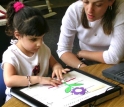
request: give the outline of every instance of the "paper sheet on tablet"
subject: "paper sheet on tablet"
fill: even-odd
[[[48,85],[42,85],[38,84],[33,86],[30,88],[24,88],[19,91],[21,91],[26,94],[41,102],[46,105],[50,107],[67,107],[75,105],[79,103],[92,97],[96,96],[105,92],[106,92],[107,89],[111,87],[111,86],[102,82],[85,75],[77,72],[76,71],[72,71],[64,75],[64,78],[65,82],[57,87],[53,87]]]

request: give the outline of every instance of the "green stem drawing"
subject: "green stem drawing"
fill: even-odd
[[[73,86],[77,86],[84,85],[82,83],[78,83],[68,84],[65,82],[62,83],[65,84],[67,86],[68,86],[65,90],[66,93],[69,93],[71,90]]]

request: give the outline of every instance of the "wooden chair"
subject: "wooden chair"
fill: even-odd
[[[1,62],[0,64],[0,107],[5,103],[5,97],[6,99],[5,91],[6,87],[4,83],[3,76],[3,70],[1,68]]]
[[[39,5],[33,5],[34,8],[39,8],[43,9],[47,8],[48,9],[48,13],[44,15],[42,15],[46,18],[50,17],[57,14],[56,12],[53,12],[51,7],[50,2],[49,0],[45,0],[45,4],[42,4],[43,0],[20,0],[18,1],[23,2],[27,4],[29,3],[29,4],[33,3],[31,4],[35,3],[34,4],[37,2],[41,2],[41,5],[37,4]]]

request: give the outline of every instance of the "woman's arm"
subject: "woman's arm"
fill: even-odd
[[[116,64],[122,60],[123,57],[124,59],[124,47],[123,49],[124,45],[124,32],[123,27],[124,29],[124,24],[122,24],[117,26],[114,28],[113,34],[112,32],[111,36],[111,40],[110,45],[108,49],[109,50],[101,51],[92,51],[82,50],[78,52],[77,56],[80,58],[84,58],[90,60],[97,61],[102,63],[111,64]]]
[[[83,58],[89,60],[95,61],[103,63],[105,63],[104,59],[103,58],[103,52],[102,51],[98,52],[99,51],[93,51],[81,50],[83,51],[79,51],[77,54],[78,58]]]
[[[108,50],[107,50],[103,52],[103,56],[105,63],[110,64],[116,64],[120,61],[121,61],[123,57],[124,59],[124,24],[120,24],[122,25],[119,25],[115,27],[113,32],[112,35],[112,39],[109,47]]]
[[[72,52],[74,40],[77,33],[77,27],[80,26],[81,26],[80,20],[82,8],[81,9],[82,1],[77,1],[77,2],[73,4],[70,6],[69,7],[66,12],[66,13],[63,18],[62,21],[61,31],[58,43],[58,47],[57,51],[58,55],[65,64],[72,67],[77,68],[78,66],[81,62]],[[81,65],[84,66],[86,65]]]
[[[75,55],[71,52],[65,52],[64,55],[63,53],[61,57],[60,57],[63,62],[64,62],[69,66],[73,67],[74,68],[78,68],[79,64],[83,63],[75,56],[77,55]],[[87,65],[83,64],[80,66],[83,67]]]

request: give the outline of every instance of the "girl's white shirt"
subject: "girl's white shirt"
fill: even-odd
[[[42,76],[46,76],[48,74],[49,66],[49,61],[51,54],[51,52],[49,48],[43,43],[42,44],[41,48],[38,50],[39,51],[32,56],[30,57],[27,56],[15,45],[16,41],[14,42],[15,41],[11,41],[11,43],[15,43],[13,45],[9,46],[7,50],[3,53],[3,57],[1,67],[3,67],[3,64],[7,62],[8,63],[12,64],[15,68],[17,72],[18,75],[27,76],[32,76],[33,74],[32,69],[33,71],[33,69],[36,65],[40,64],[40,73],[39,73],[36,75]],[[7,95],[6,101],[11,98],[10,92],[10,88],[7,87],[6,91],[6,95]]]
[[[72,52],[75,36],[77,36],[79,40],[79,45],[81,50],[98,51],[104,51],[103,54],[103,58],[106,64],[115,64],[119,62],[124,56],[124,17],[124,10],[123,12],[124,3],[121,3],[118,10],[119,10],[114,22],[114,30],[109,36],[105,34],[104,35],[103,29],[101,23],[101,19],[97,20],[93,22],[89,22],[91,29],[86,29],[82,26],[81,19],[83,4],[84,3],[80,0],[70,5],[67,10],[62,20],[61,31],[58,43],[57,42],[58,47],[57,52],[59,56],[59,57],[66,52]]]

